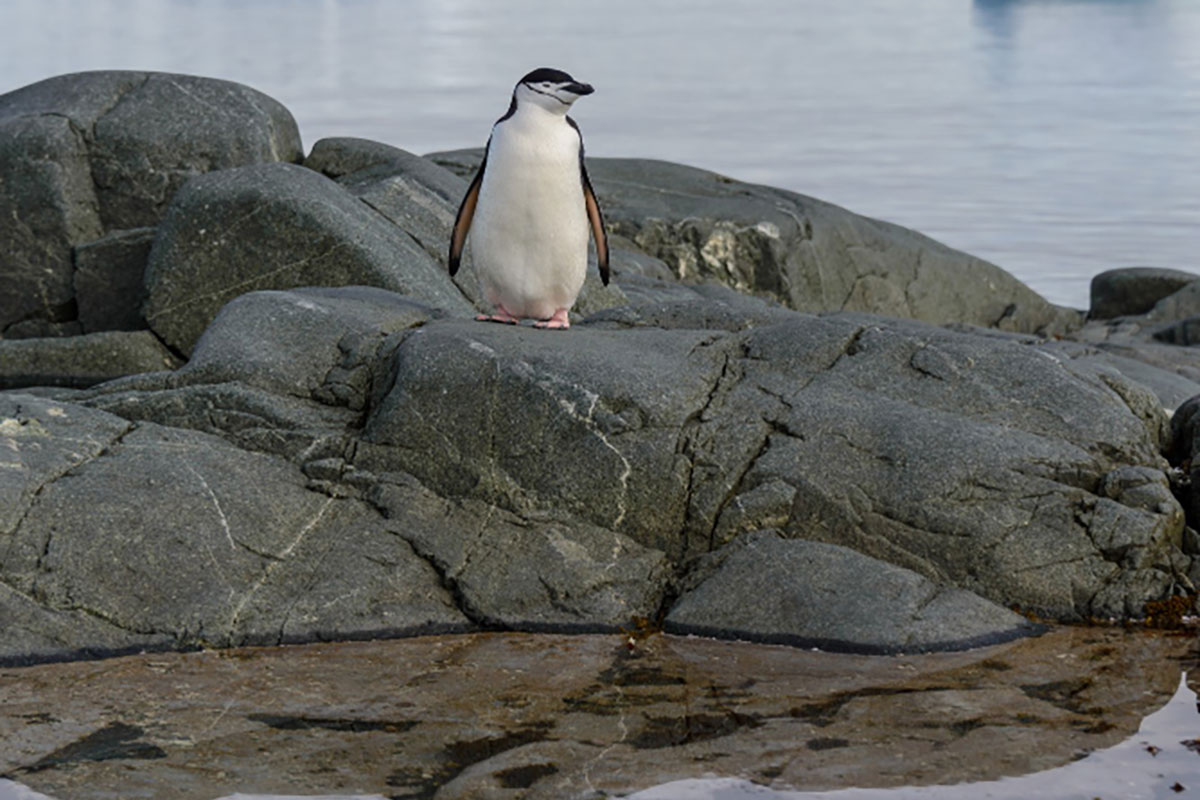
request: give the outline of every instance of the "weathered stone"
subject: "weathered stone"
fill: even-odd
[[[318,399],[331,405],[345,405],[359,411],[364,407],[373,377],[377,350],[388,335],[420,326],[445,314],[392,292],[363,286],[330,288],[301,288],[288,291],[259,291],[240,296],[225,306],[201,337],[188,364],[174,375],[173,386],[239,381],[277,394]]]
[[[264,161],[300,159],[300,141],[295,122],[285,108],[267,96],[239,84],[206,78],[160,73],[109,71],[57,76],[0,96],[0,237],[7,245],[0,257],[0,334],[9,337],[71,334],[76,331],[40,326],[14,327],[14,323],[35,320],[57,323],[75,319],[71,248],[97,239],[106,231],[156,225],[172,195],[188,178],[205,171]]]
[[[141,330],[147,327],[140,309],[145,299],[144,272],[155,233],[154,227],[115,231],[97,240],[76,247],[74,253],[74,293],[77,300],[79,320],[84,332],[111,330]]]
[[[145,376],[146,380],[131,379],[110,382],[75,400],[133,421],[145,421],[217,435],[246,450],[280,456],[300,464],[308,459],[341,455],[353,445],[352,432],[361,415],[348,409],[271,393],[237,381],[208,384],[176,385],[174,372]],[[147,384],[155,386],[151,391],[146,391]]]
[[[690,468],[685,442],[698,410],[703,408],[726,359],[725,348],[714,346],[721,334],[696,330],[581,331],[559,338],[531,328],[487,325],[470,321],[449,321],[423,327],[405,339],[391,357],[391,380],[380,382],[381,398],[374,404],[354,463],[375,473],[400,470],[411,473],[440,495],[471,497],[522,514],[575,515],[595,525],[624,533],[644,545],[678,557]]]
[[[399,537],[383,529],[378,514],[362,503],[307,491],[300,470],[279,460],[239,450],[217,437],[144,423],[133,425],[101,412],[11,394],[0,397],[8,407],[1,423],[20,463],[31,461],[35,469],[10,490],[23,508],[15,523],[6,523],[0,582],[59,618],[81,617],[86,624],[68,626],[49,637],[6,635],[3,652],[10,658],[54,658],[125,642],[153,642],[175,646],[269,643],[463,629],[468,623],[439,584],[438,575]],[[127,634],[95,635],[96,620]]]
[[[454,313],[467,314],[472,309],[439,266],[407,234],[380,217],[331,180],[297,165],[271,164],[217,172],[194,179],[175,197],[152,249],[146,277],[148,296],[145,312],[149,325],[173,347],[190,354],[199,336],[226,302],[252,290],[363,284],[393,290]]]
[[[965,322],[1020,331],[1060,332],[1080,324],[1079,313],[1053,306],[1000,268],[899,226],[861,216],[816,199],[775,188],[744,184],[707,171],[665,162],[631,159],[588,159],[589,172],[612,230],[637,244],[642,251],[665,261],[682,281],[717,280],[738,289],[769,296],[794,309],[805,311],[866,311],[938,323]],[[483,155],[480,149],[429,154],[428,158],[464,176],[474,171]]]
[[[686,589],[665,617],[665,630],[673,633],[694,634],[815,647],[825,650],[876,653],[919,652],[975,647],[1042,632],[1025,618],[960,588],[939,586],[913,572],[835,545],[783,538],[776,530],[750,533],[700,560],[685,583]]]
[[[11,338],[21,333],[12,327],[23,321],[63,322],[75,318],[71,255],[71,245],[96,238],[102,232],[89,167],[87,147],[81,132],[66,118],[45,116],[14,116],[5,100],[12,96],[0,96],[0,240],[5,244],[0,256],[0,335]],[[35,329],[25,335],[39,335],[43,331]]]
[[[77,336],[30,339],[0,340],[0,390],[42,385],[47,386],[86,387],[126,375],[176,368],[181,361],[149,332],[144,331],[106,331]]]
[[[1147,267],[1131,267],[1105,271],[1094,276],[1091,282],[1089,319],[1108,319],[1121,316],[1138,315],[1148,312],[1161,300],[1190,284],[1200,280],[1200,275],[1178,270]]]
[[[389,526],[438,567],[444,581],[453,588],[466,614],[481,624],[519,630],[550,631],[610,630],[655,616],[666,589],[670,566],[662,552],[641,546],[624,535],[595,526],[577,523],[531,522],[479,501],[468,501],[459,506],[437,497],[411,480],[379,484],[371,499],[387,513]]]
[[[765,317],[760,325],[735,332],[689,329],[696,315],[673,316],[650,308],[648,320],[685,328],[610,328],[613,319],[557,339],[529,329],[446,321],[429,324],[405,338],[393,351],[389,377],[381,380],[352,463],[372,473],[409,472],[440,496],[476,499],[528,518],[577,519],[619,532],[678,561],[711,550],[746,532],[777,525],[790,537],[839,544],[995,601],[1059,618],[1140,615],[1145,602],[1164,597],[1184,582],[1188,559],[1179,552],[1182,518],[1166,496],[1161,508],[1095,494],[1104,476],[1125,465],[1162,472],[1165,418],[1155,396],[1111,370],[1074,366],[1022,342],[963,334],[914,323],[857,315]]]

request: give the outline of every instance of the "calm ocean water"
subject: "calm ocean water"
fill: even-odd
[[[560,3],[543,0],[7,0],[0,7],[0,93],[66,71],[108,68],[155,69],[226,78],[249,84],[281,100],[296,115],[307,147],[323,136],[346,135],[376,139],[418,152],[481,145],[519,76],[534,66],[560,66],[598,88],[574,109],[592,155],[657,157],[689,163],[748,180],[782,186],[911,227],[999,264],[1057,303],[1086,307],[1089,276],[1116,266],[1151,265],[1200,270],[1200,0],[801,0]]]

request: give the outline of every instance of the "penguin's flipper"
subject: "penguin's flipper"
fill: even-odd
[[[609,251],[602,212],[587,174],[581,163],[582,177],[584,192],[585,205],[596,247],[598,265],[602,283],[607,286],[610,278],[609,259]]]
[[[463,250],[476,208],[487,159],[485,150],[485,156],[466,193],[459,208],[452,232],[448,259],[449,273],[453,277],[458,271]]]

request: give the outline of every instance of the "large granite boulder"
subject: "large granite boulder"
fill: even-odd
[[[301,154],[298,130],[289,112],[276,101],[248,87],[226,81],[161,73],[110,71],[57,76],[0,96],[0,238],[6,245],[0,256],[0,335],[8,337],[58,335],[79,332],[68,325],[76,319],[72,250],[113,231],[157,225],[172,195],[192,176],[208,171],[264,161],[299,161]]]
[[[144,313],[151,328],[171,346],[189,355],[201,334],[225,303],[252,290],[363,284],[393,290],[452,312],[467,314],[473,310],[446,273],[413,238],[363,204],[335,182],[311,170],[291,164],[268,164],[225,170],[198,177],[177,194],[159,230],[146,271],[147,300]]]
[[[1080,313],[1053,306],[1000,268],[897,225],[864,217],[820,200],[776,188],[746,184],[706,171],[659,160],[589,158],[589,172],[612,231],[634,242],[640,250],[665,261],[682,281],[719,281],[740,290],[771,297],[793,309],[805,311],[864,311],[939,323],[962,322],[1019,331],[1057,333],[1079,325]],[[430,159],[465,176],[477,169],[483,151],[476,149],[429,154]]]
[[[778,527],[786,536],[841,545],[1002,603],[1062,619],[1139,615],[1146,603],[1187,585],[1188,557],[1182,552],[1183,516],[1168,487],[1161,454],[1166,418],[1151,393],[1114,373],[1085,370],[1020,342],[964,334],[915,323],[863,316],[790,314],[789,318],[736,332],[658,328],[606,320],[557,341],[533,330],[444,321],[415,330],[394,348],[352,462],[372,474],[402,469],[442,496],[475,499],[530,518],[577,519],[624,534],[644,546],[663,551],[678,564],[759,528]],[[1113,476],[1129,466],[1158,477],[1136,491]]]

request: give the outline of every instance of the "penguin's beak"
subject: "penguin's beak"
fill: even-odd
[[[594,92],[594,88],[590,84],[574,82],[563,87],[565,90],[580,96],[588,95]]]

